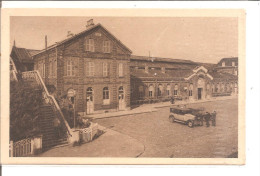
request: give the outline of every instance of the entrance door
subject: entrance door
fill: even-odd
[[[93,91],[92,87],[88,87],[90,88],[87,88],[86,97],[86,113],[88,114],[92,114],[94,111],[94,104],[93,99],[94,99],[93,95]]]
[[[198,88],[198,99],[199,101],[202,97],[202,88]]]
[[[119,93],[119,110],[125,110],[125,106],[124,91],[123,86],[120,86],[118,91]]]

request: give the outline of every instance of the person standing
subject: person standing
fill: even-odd
[[[212,126],[216,126],[216,111],[213,111],[212,116]]]
[[[210,126],[209,122],[210,118],[210,115],[207,111],[205,116],[206,126],[209,127]]]

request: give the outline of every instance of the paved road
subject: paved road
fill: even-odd
[[[217,113],[217,126],[215,127],[210,126],[208,129],[206,126],[190,128],[184,125],[177,123],[170,123],[168,120],[169,112],[169,108],[162,108],[156,112],[118,117],[103,119],[96,119],[95,121],[101,125],[131,137],[142,143],[145,147],[145,151],[139,157],[166,157],[183,158],[188,157],[205,158],[221,158],[226,157],[236,152],[238,147],[238,103],[236,98],[232,100],[219,101],[194,104],[192,104],[188,107],[204,107],[207,111],[211,112],[216,109]]]

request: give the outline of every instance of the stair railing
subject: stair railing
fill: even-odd
[[[44,91],[45,96],[46,94],[45,98],[47,98],[49,103],[54,106],[51,107],[54,107],[56,112],[58,112],[58,113],[62,119],[65,124],[67,131],[70,136],[72,136],[72,132],[70,127],[63,114],[55,98],[51,95],[50,95],[48,90],[45,85],[45,84],[42,79],[38,71],[36,70],[32,71],[22,72],[22,78],[27,78],[31,79],[34,78],[36,80],[37,84],[41,86]]]

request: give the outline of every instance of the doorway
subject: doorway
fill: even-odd
[[[198,100],[202,99],[202,93],[203,89],[202,88],[198,88]]]
[[[94,104],[93,99],[94,99],[93,95],[93,91],[92,87],[88,87],[90,88],[87,88],[86,95],[86,114],[92,114],[94,111]]]
[[[119,110],[125,110],[125,104],[124,95],[124,91],[123,86],[120,86],[118,91],[119,95]]]

